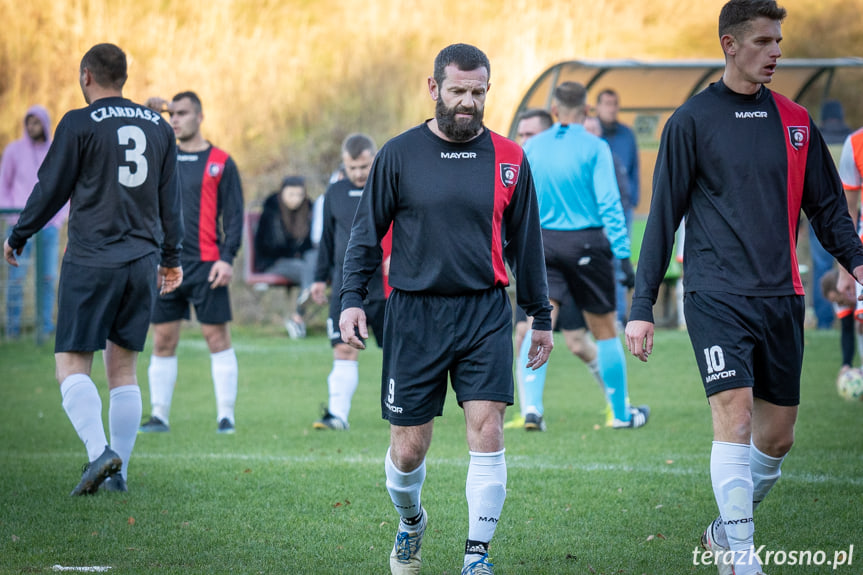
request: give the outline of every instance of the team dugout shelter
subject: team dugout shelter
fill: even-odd
[[[652,193],[652,178],[659,142],[664,124],[677,107],[709,85],[721,78],[725,64],[724,59],[705,60],[671,60],[650,62],[631,60],[576,60],[560,62],[543,71],[529,88],[519,104],[509,129],[509,137],[514,139],[519,115],[528,108],[542,108],[550,110],[554,87],[569,80],[579,82],[587,88],[587,104],[593,106],[600,91],[610,87],[618,94],[620,105],[619,120],[634,130],[640,150],[640,199],[635,214],[646,218]],[[841,91],[858,97],[853,89],[863,85],[863,58],[847,57],[826,59],[780,59],[775,75],[768,87],[805,106],[818,124],[822,101],[831,97],[843,100],[841,96],[830,96],[839,87],[846,88]]]

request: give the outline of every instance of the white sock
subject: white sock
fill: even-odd
[[[148,375],[152,415],[162,420],[165,424],[169,424],[170,409],[178,371],[178,363],[177,356],[163,357],[152,355],[148,369]]]
[[[357,389],[359,380],[358,361],[354,360],[334,360],[332,369],[328,377],[329,403],[328,409],[330,413],[347,423],[353,395]]]
[[[784,460],[784,456],[779,458],[772,457],[758,450],[754,443],[750,443],[750,468],[753,484],[753,512],[767,495],[781,475],[781,465]],[[724,547],[729,547],[724,526],[721,522],[717,522],[714,532],[714,537],[717,543]]]
[[[69,376],[61,383],[60,388],[62,399],[62,405],[79,437],[83,441],[88,454],[88,461],[92,462],[102,454],[108,444],[102,420],[102,402],[95,384],[87,374],[76,373]]]
[[[391,459],[390,450],[388,447],[385,459],[386,486],[394,506],[402,519],[411,519],[418,516],[422,512],[421,501],[421,492],[426,473],[425,460],[414,470],[406,473],[397,469]]]
[[[468,540],[486,543],[491,541],[501,514],[506,495],[507,473],[506,463],[504,454],[505,449],[497,452],[485,453],[470,451],[470,460],[466,482],[466,496],[468,505],[469,521]],[[479,559],[480,555],[466,555],[464,564]]]
[[[753,498],[753,485],[750,467],[750,446],[742,444],[714,441],[711,453],[710,470],[713,489],[725,529],[729,547],[734,553],[735,575],[752,575],[761,571],[761,566],[757,558],[749,553],[754,547]]]
[[[784,460],[784,456],[777,458],[768,455],[762,452],[752,443],[750,443],[750,467],[753,484],[753,512],[767,495],[772,487],[781,476],[781,465]]]
[[[233,347],[211,355],[211,369],[215,392],[217,407],[217,421],[227,418],[230,422],[234,424],[234,410],[237,396],[238,384],[238,363]]]
[[[127,385],[112,389],[110,393],[109,416],[109,424],[111,439],[111,448],[122,458],[122,466],[121,473],[123,477],[127,478],[128,463],[136,441],[138,426],[142,416],[142,403],[139,385]]]
[[[599,365],[599,361],[597,357],[589,362],[584,362],[593,377],[598,384],[604,397],[606,394],[606,390],[605,385],[602,378]]]

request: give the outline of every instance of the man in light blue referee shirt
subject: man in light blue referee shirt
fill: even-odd
[[[613,427],[634,429],[645,425],[650,414],[647,406],[633,407],[629,404],[624,354],[616,329],[614,258],[619,259],[629,287],[635,282],[630,259],[630,246],[611,152],[606,142],[586,131],[583,125],[587,89],[577,82],[566,82],[555,88],[552,112],[558,121],[550,128],[529,140],[525,147],[537,191],[548,278],[549,296],[556,310],[568,287],[597,342],[600,372],[614,413]]]

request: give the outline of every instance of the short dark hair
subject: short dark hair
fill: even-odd
[[[183,91],[174,95],[172,99],[173,103],[183,99],[188,99],[192,102],[196,109],[198,113],[202,113],[202,104],[200,99],[198,95],[193,91]]]
[[[372,138],[366,134],[358,133],[354,133],[346,137],[342,145],[342,152],[348,154],[353,159],[357,159],[363,152],[368,151],[373,155],[376,153],[376,146]]]
[[[748,29],[750,22],[760,17],[781,21],[786,17],[787,13],[785,9],[777,5],[776,0],[729,0],[723,7],[720,12],[718,29],[720,38],[725,35],[737,36]]]
[[[122,89],[127,79],[127,61],[125,53],[118,46],[108,43],[101,43],[95,45],[88,50],[83,57],[80,64],[80,72],[88,69],[97,85],[108,88]]]
[[[304,189],[306,188],[306,182],[304,177],[299,175],[290,175],[292,176],[287,176],[282,180],[281,187],[282,189],[286,187],[300,187]]]
[[[598,103],[601,101],[602,97],[606,95],[616,97],[619,101],[619,97],[615,89],[607,88],[600,91],[597,96],[596,101]]]
[[[556,87],[553,94],[558,103],[564,107],[570,109],[574,109],[586,105],[586,87],[578,82],[568,81],[562,83]]]
[[[523,120],[534,118],[539,118],[544,129],[551,127],[554,123],[552,115],[546,110],[542,108],[532,108],[524,111],[519,115],[518,120],[519,122]]]
[[[436,57],[434,63],[434,80],[439,85],[443,83],[445,76],[445,69],[448,65],[455,64],[459,70],[466,71],[470,71],[485,67],[490,77],[490,63],[487,56],[480,50],[474,46],[467,44],[459,43],[450,45],[441,50]]]

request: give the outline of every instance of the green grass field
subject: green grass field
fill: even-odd
[[[169,434],[139,436],[129,471],[129,493],[73,498],[68,495],[79,479],[86,453],[61,407],[50,346],[16,343],[0,345],[0,480],[0,573],[51,573],[54,566],[110,566],[115,574],[190,573],[386,574],[397,518],[384,486],[383,458],[388,444],[388,426],[380,418],[378,387],[381,353],[373,348],[360,355],[360,387],[354,400],[349,433],[321,432],[310,428],[325,397],[332,352],[322,334],[294,342],[273,328],[235,328],[234,341],[241,368],[236,436],[217,435],[208,352],[196,329],[185,330],[180,349],[180,369]],[[629,363],[631,400],[653,408],[649,426],[635,432],[600,429],[602,401],[586,369],[557,340],[546,385],[546,434],[507,430],[508,496],[490,553],[497,574],[713,574],[715,567],[692,565],[700,532],[716,514],[708,472],[711,432],[709,414],[686,333],[661,330],[650,364]],[[855,545],[852,566],[764,566],[769,575],[838,573],[863,574],[863,403],[844,402],[834,390],[839,359],[838,332],[809,332],[803,380],[803,397],[795,446],[783,467],[783,478],[756,514],[756,542],[769,550],[825,552],[826,561]],[[458,575],[467,527],[464,484],[468,460],[462,413],[452,397],[436,426],[423,495],[431,520],[423,545],[423,573]],[[146,377],[149,347],[138,366],[146,413],[150,412]],[[93,371],[108,414],[104,370],[98,362]]]

